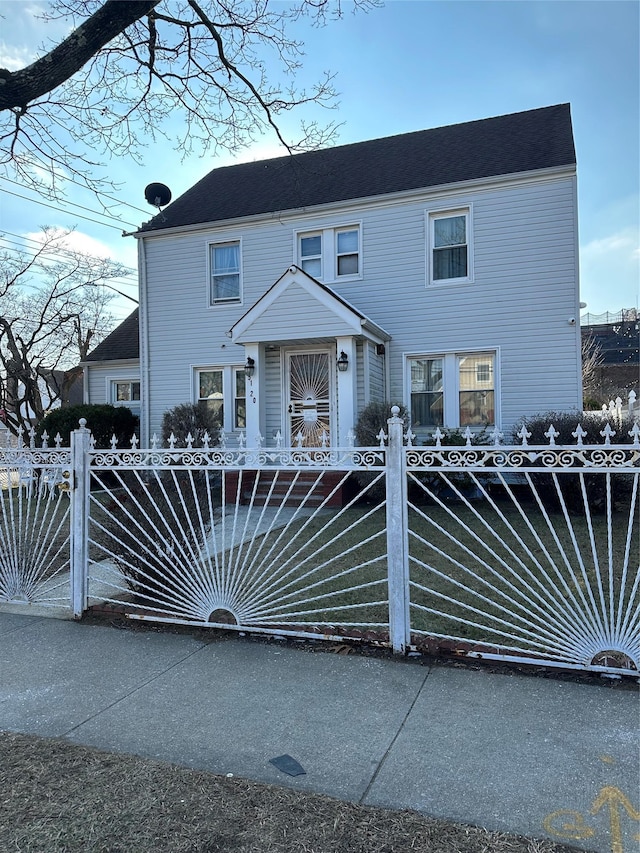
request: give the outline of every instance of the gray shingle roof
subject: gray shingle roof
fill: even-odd
[[[220,168],[212,171],[139,230],[145,232],[307,207],[501,175],[506,175],[553,167],[574,165],[576,161],[569,103],[497,117],[330,148],[296,155]]]
[[[135,309],[130,315],[87,355],[85,362],[104,361],[110,361],[122,359],[139,359],[139,309]]]

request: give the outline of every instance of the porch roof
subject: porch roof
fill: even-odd
[[[376,343],[384,343],[392,338],[389,334],[330,288],[318,281],[293,264],[285,272],[229,330],[229,335],[236,344],[319,339],[346,336],[355,336],[368,339]]]

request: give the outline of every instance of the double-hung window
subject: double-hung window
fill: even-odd
[[[431,213],[429,217],[429,262],[431,283],[468,282],[472,280],[472,260],[470,226],[470,209],[464,209],[448,212]]]
[[[240,430],[246,428],[246,376],[243,368],[234,368],[233,373],[234,392],[233,430]]]
[[[241,254],[239,241],[232,242],[210,244],[209,250],[210,254],[210,304],[241,302]]]
[[[489,427],[496,424],[496,380],[495,376],[496,352],[490,352],[452,353],[410,357],[408,361],[409,389],[412,428],[423,431],[442,427],[446,428]]]
[[[224,429],[224,396],[223,369],[216,369],[204,370],[198,370],[197,377],[197,402],[204,405],[213,413],[219,428]]]
[[[361,241],[360,226],[354,225],[336,228],[327,228],[311,232],[299,233],[297,237],[297,263],[308,274],[320,280],[331,281],[359,277],[361,273]]]
[[[323,278],[322,263],[322,233],[313,233],[299,236],[299,262],[302,269],[314,278],[319,279]]]
[[[206,406],[214,413],[215,419],[220,429],[229,432],[246,428],[246,382],[244,368],[232,366],[197,368],[195,378],[195,397],[197,402]]]

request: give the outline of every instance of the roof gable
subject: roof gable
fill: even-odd
[[[418,189],[471,180],[576,164],[569,104],[562,104],[498,117],[399,135],[295,155],[215,169],[141,228],[141,232],[193,225]]]
[[[280,278],[234,325],[230,331],[233,342],[241,344],[272,340],[274,336],[274,329],[279,329],[276,336],[278,341],[316,338],[325,336],[364,335],[378,341],[389,340],[389,335],[330,289],[313,278],[293,264]],[[283,324],[282,319],[294,313],[289,309],[295,309],[296,324]]]

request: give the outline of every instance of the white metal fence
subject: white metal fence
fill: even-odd
[[[637,675],[640,664],[640,426],[619,437],[610,422],[602,429],[603,444],[591,445],[578,427],[573,445],[558,445],[554,428],[547,430],[548,444],[532,446],[524,429],[518,445],[504,446],[495,432],[490,446],[474,446],[470,432],[461,446],[444,446],[438,433],[432,447],[413,447],[400,419],[392,417],[378,447],[345,449],[168,447],[95,449],[85,427],[73,433],[71,448],[23,446],[1,450],[2,516],[0,523],[0,602],[67,605],[77,618],[93,605],[119,607],[130,617],[276,634],[361,639],[388,644],[399,654],[410,648]]]

